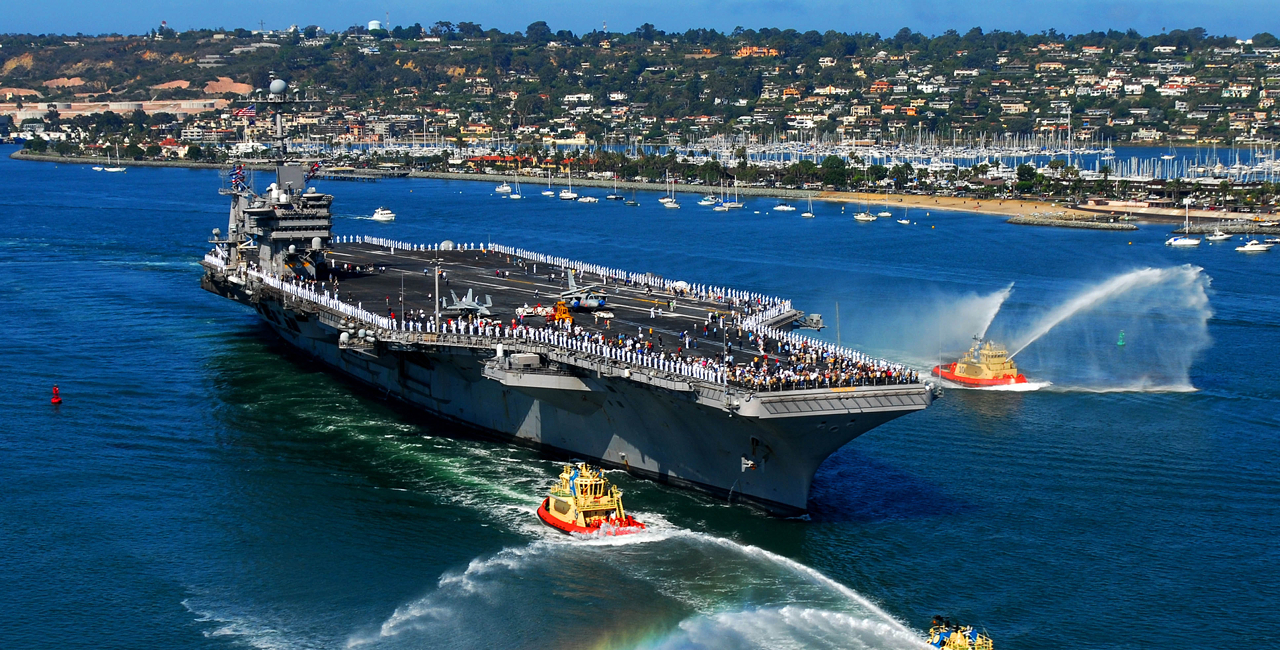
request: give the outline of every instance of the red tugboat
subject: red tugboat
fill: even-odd
[[[619,535],[634,533],[645,529],[644,525],[625,513],[622,504],[620,491],[605,479],[599,469],[591,467],[583,462],[576,465],[566,465],[559,478],[559,483],[552,487],[549,495],[538,508],[537,513],[543,523],[564,533]]]
[[[933,374],[947,380],[964,386],[975,387],[1001,386],[1027,383],[1026,377],[1019,372],[1014,362],[1010,359],[1004,346],[975,337],[975,343],[964,357],[950,364],[935,366]]]

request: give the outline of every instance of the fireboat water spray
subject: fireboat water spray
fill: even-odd
[[[1210,280],[1200,267],[1185,265],[1166,268],[1144,268],[1117,275],[1083,291],[1033,320],[1021,335],[1012,337],[1010,360],[1046,336],[1052,339],[1053,345],[1032,347],[1027,368],[1037,368],[1037,374],[1051,374],[1056,387],[1092,390],[1194,390],[1189,377],[1191,364],[1210,343],[1207,322],[1212,313],[1208,304],[1207,288]]]

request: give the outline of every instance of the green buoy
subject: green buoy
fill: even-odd
[[[1122,329],[1119,334],[1118,340],[1116,344],[1118,347],[1123,347],[1125,344],[1125,335]]]

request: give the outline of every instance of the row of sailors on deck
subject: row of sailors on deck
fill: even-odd
[[[753,357],[751,361],[734,363],[731,350],[710,356],[695,355],[683,345],[673,351],[664,349],[661,336],[639,329],[634,336],[587,330],[579,326],[557,327],[537,327],[514,321],[508,324],[496,319],[473,318],[462,320],[447,319],[440,324],[442,332],[510,338],[523,338],[533,331],[554,330],[568,339],[579,343],[601,345],[612,349],[726,372],[728,382],[763,391],[919,383],[919,374],[903,365],[877,360],[853,359],[807,345],[792,346],[788,343],[780,347],[792,353],[786,357],[764,354]],[[432,322],[421,311],[410,318],[418,323],[417,331],[432,331]],[[686,334],[677,339],[683,344],[693,339]]]

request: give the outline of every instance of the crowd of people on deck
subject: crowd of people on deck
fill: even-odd
[[[919,373],[903,365],[865,357],[856,358],[839,354],[817,345],[773,340],[754,332],[738,330],[733,333],[733,339],[745,340],[756,348],[749,361],[736,355],[727,332],[723,339],[728,343],[722,351],[710,354],[693,353],[699,338],[715,341],[713,328],[705,329],[699,337],[682,332],[671,342],[675,349],[667,347],[662,333],[649,328],[638,327],[634,333],[592,330],[567,322],[537,326],[516,319],[506,322],[492,318],[445,319],[441,325],[441,331],[479,336],[524,338],[529,331],[551,329],[578,343],[605,346],[619,351],[650,356],[654,359],[699,366],[713,371],[724,372],[729,383],[758,391],[772,391],[920,383]],[[410,312],[408,319],[412,322],[428,324],[420,331],[431,331],[431,314]]]
[[[601,345],[619,351],[649,356],[653,359],[685,364],[723,373],[728,383],[757,391],[773,391],[920,383],[919,374],[903,365],[867,357],[840,354],[827,345],[787,341],[743,326],[749,315],[764,312],[769,306],[755,301],[729,300],[726,312],[709,312],[701,328],[678,333],[672,342],[674,349],[667,348],[662,333],[638,326],[635,332],[592,331],[568,321],[535,326],[522,317],[505,322],[497,318],[477,316],[441,319],[440,332],[480,336],[524,338],[530,331],[551,329],[578,343]],[[407,309],[397,315],[387,295],[386,304],[390,317],[408,331],[435,332],[434,314],[422,309]],[[723,345],[722,351],[710,354],[692,353],[699,345],[699,338]],[[335,279],[331,283],[303,280],[308,287],[322,292],[329,288],[340,292],[340,283]],[[346,268],[368,273],[383,272],[378,266]],[[668,309],[675,306],[672,300],[667,303]]]

